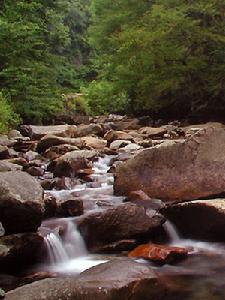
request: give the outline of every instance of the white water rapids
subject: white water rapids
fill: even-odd
[[[45,265],[45,270],[60,273],[79,273],[94,266],[107,261],[104,256],[98,255],[90,255],[86,249],[84,241],[76,227],[74,220],[74,218],[64,218],[62,219],[55,219],[44,221],[40,229],[40,231],[45,238],[45,243],[48,255],[48,261]],[[86,207],[86,211],[96,209],[101,209],[101,205],[99,203],[106,205],[121,203],[124,198],[113,196],[113,175],[108,173],[110,161],[112,157],[108,156],[109,157],[101,158],[93,164],[94,173],[92,177],[95,182],[99,183],[98,187],[90,188],[85,182],[83,185],[77,186],[73,190],[53,191],[48,191],[55,197],[61,197],[69,193],[78,192],[80,197],[84,202],[84,206]],[[223,244],[210,243],[186,239],[182,239],[174,226],[168,221],[164,224],[164,228],[170,240],[169,245],[188,248],[189,250],[189,255],[193,255],[201,253],[213,254],[225,256],[225,248]],[[88,205],[90,201],[92,205]]]

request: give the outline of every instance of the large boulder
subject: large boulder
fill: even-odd
[[[167,201],[177,201],[192,200],[219,194],[225,191],[225,130],[222,128],[206,128],[199,131],[194,135],[185,141],[177,142],[172,142],[160,145],[143,151],[123,164],[118,165],[116,169],[114,189],[117,195],[127,195],[133,190],[142,190],[152,198],[158,198]]]
[[[35,140],[36,138],[37,140],[47,135],[54,135],[64,137],[71,137],[75,136],[76,128],[76,126],[72,125],[60,125],[42,126],[38,126],[30,125],[26,127],[30,138]]]
[[[225,199],[214,199],[212,200],[197,200],[178,204],[170,206],[164,209],[164,213],[168,218],[177,228],[180,234],[185,237],[189,238],[206,240],[215,241],[225,242]]]
[[[0,269],[5,271],[9,271],[11,270],[15,271],[22,266],[28,266],[29,262],[33,264],[37,261],[39,253],[43,244],[43,238],[36,233],[24,233],[20,234],[17,234],[0,237]]]
[[[76,278],[59,278],[43,280],[17,289],[6,294],[5,300],[71,300],[91,300],[95,299],[102,300],[157,300],[161,299],[165,292],[165,289],[158,279],[154,271],[147,266],[127,259],[119,259],[96,266],[84,272]]]
[[[163,224],[164,220],[163,216],[153,211],[152,211],[147,214],[144,208],[131,203],[125,203],[112,208],[97,212],[90,213],[83,216],[78,221],[78,227],[82,235],[83,236],[90,251],[97,252],[104,246],[113,242],[122,240],[127,239],[140,239],[144,237],[149,237],[152,232],[158,228]]]
[[[9,172],[1,172],[0,179],[0,221],[6,230],[6,234],[34,231],[38,228],[41,223],[43,215],[44,209],[43,190],[40,185],[33,177],[28,174],[24,172],[18,171],[11,171]]]
[[[78,174],[80,169],[85,169],[90,167],[91,163],[97,155],[97,152],[93,150],[80,150],[76,151],[73,151],[66,154],[62,156],[56,161],[56,165],[54,169],[54,176],[56,177],[60,177],[64,176],[69,177]]]

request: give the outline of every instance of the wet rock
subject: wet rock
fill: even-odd
[[[125,132],[121,131],[117,131],[112,130],[108,131],[104,136],[104,139],[107,140],[108,143],[111,143],[116,140],[126,140],[133,141],[133,137],[129,134]]]
[[[7,146],[4,146],[0,145],[0,159],[6,159],[10,157],[9,150]]]
[[[6,292],[10,290],[12,290],[18,287],[19,285],[19,278],[12,275],[7,274],[3,273],[0,273],[0,285],[2,289]]]
[[[43,126],[38,126],[28,125],[29,135],[30,138],[34,140],[36,140],[40,139],[46,135],[53,135],[63,137],[75,137],[76,127],[75,125],[61,125]]]
[[[138,244],[138,241],[134,239],[130,239],[128,240],[122,240],[114,242],[110,244],[105,245],[101,247],[96,251],[99,253],[104,253],[109,254],[120,253],[124,251],[130,251],[134,249]]]
[[[57,204],[56,198],[50,195],[45,195],[44,200],[44,215],[45,219],[55,217],[56,214]]]
[[[225,191],[225,130],[220,128],[207,128],[200,131],[189,139],[179,143],[171,141],[164,145],[144,150],[133,158],[123,164],[120,164],[117,168],[115,176],[115,193],[118,195],[127,195],[134,189],[138,190],[141,189],[152,198],[158,198],[167,201],[178,201],[191,200],[219,194]]]
[[[72,200],[57,201],[56,216],[59,217],[66,217],[79,216],[83,214],[83,201],[79,199],[70,199]]]
[[[151,216],[147,215],[145,209],[134,204],[130,203],[126,203],[112,208],[97,212],[90,213],[83,216],[78,221],[78,227],[81,233],[85,240],[88,247],[91,251],[95,251],[104,245],[117,241],[125,239],[133,239],[145,237],[150,235],[157,227],[161,227],[164,221],[162,215],[155,213]]]
[[[17,164],[12,163],[6,160],[2,160],[1,162],[0,160],[0,172],[15,171],[22,171],[23,167]]]
[[[38,253],[41,248],[43,244],[43,238],[36,233],[23,233],[21,234],[17,234],[0,237],[0,266],[1,270],[5,270],[7,271],[11,270],[15,271],[22,266],[27,266],[31,263],[35,263],[38,257]]]
[[[83,146],[84,147],[88,147],[88,148],[100,150],[105,148],[107,145],[107,141],[102,139],[100,139],[96,137],[95,137],[87,136],[89,137],[85,137],[81,138],[81,139]]]
[[[182,203],[167,207],[164,211],[164,213],[169,219],[177,228],[180,234],[185,237],[189,238],[205,240],[225,242],[225,199],[215,199],[211,200],[199,200]]]
[[[91,300],[95,299],[102,300],[142,300],[160,300],[165,293],[165,289],[158,279],[156,274],[149,267],[127,259],[122,259],[120,260],[115,260],[92,268],[84,272],[77,278],[64,278],[48,279],[24,286],[8,293],[7,294],[5,300],[39,300],[43,299],[48,300],[56,300],[60,299],[71,300],[84,300],[82,299]]]
[[[92,160],[97,156],[97,151],[81,150],[79,151],[73,151],[62,156],[57,160],[55,168],[53,173],[55,177],[60,177],[64,176],[68,177],[76,175],[79,171],[81,169],[86,169],[90,167],[91,165]]]
[[[184,248],[165,246],[167,245],[146,244],[145,245],[141,245],[129,253],[129,257],[134,258],[141,258],[153,261],[153,262],[161,264],[168,264],[172,263],[177,262],[187,257],[188,253],[188,251]]]
[[[43,191],[40,185],[33,177],[28,174],[24,172],[18,171],[12,171],[10,172],[1,172],[0,181],[0,222],[2,222],[7,234],[23,232],[35,231],[39,226],[41,222],[44,210]]]
[[[38,167],[33,166],[29,167],[26,171],[28,173],[33,176],[43,176],[45,171],[42,167]]]
[[[133,191],[129,194],[128,199],[131,202],[136,204],[137,205],[145,207],[146,209],[159,210],[163,209],[165,206],[165,204],[159,199],[153,199],[151,198],[145,193],[141,190],[137,191]]]

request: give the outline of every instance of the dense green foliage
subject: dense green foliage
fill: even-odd
[[[102,67],[99,80],[104,79],[109,81],[115,93],[123,91],[130,97],[126,107],[135,112],[161,111],[178,116],[187,115],[201,115],[207,112],[212,113],[225,112],[225,31],[224,0],[199,0],[195,1],[181,0],[157,0],[153,1],[141,0],[119,0],[113,2],[109,0],[93,0],[93,24],[91,30],[91,41],[96,49]]]
[[[221,115],[225,114],[225,31],[224,0],[97,0],[20,0],[16,1],[0,0],[0,89],[7,97],[7,101],[1,99],[1,127],[4,122],[6,129],[11,123],[12,109],[21,116],[24,122],[40,123],[50,121],[58,112],[72,113],[76,112],[98,114],[113,112],[130,112],[136,114],[154,113],[172,117]],[[68,101],[69,95],[75,95],[74,101]],[[89,45],[86,34],[89,27]],[[80,97],[76,96],[77,91],[84,94]]]
[[[18,124],[19,120],[19,119],[18,115],[15,114],[12,108],[9,103],[6,99],[0,91],[0,133],[7,133],[8,129],[17,124]]]
[[[77,0],[64,1],[60,0],[35,0],[31,1],[23,0],[16,1],[6,0],[0,2],[0,88],[9,94],[12,103],[18,113],[28,122],[40,122],[49,118],[57,112],[63,109],[63,100],[61,94],[68,90],[79,90],[79,78],[84,70],[80,71],[80,65],[83,58],[83,53],[88,51],[88,47],[84,35],[88,25],[88,16],[86,10],[87,3],[83,1]]]

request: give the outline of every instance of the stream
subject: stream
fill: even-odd
[[[187,259],[174,265],[170,265],[158,266],[150,262],[143,260],[137,260],[138,262],[146,264],[155,269],[159,276],[169,288],[170,292],[165,299],[176,300],[225,300],[225,244],[204,242],[186,239],[182,239],[173,224],[168,221],[164,224],[164,228],[169,238],[169,245],[187,248],[190,251]],[[37,267],[39,271],[46,271],[59,273],[63,275],[76,275],[87,269],[112,259],[115,259],[116,255],[96,255],[88,253],[82,237],[77,229],[73,218],[63,218],[59,219],[52,219],[44,221],[38,231],[45,237],[45,245],[49,256]],[[92,187],[87,183],[77,186],[73,190],[50,191],[46,192],[57,198],[57,197],[75,193],[83,200],[85,213],[96,210],[100,210],[108,207],[117,205],[123,203],[123,197],[117,197],[113,195],[113,174],[108,173],[112,156],[107,156],[94,162],[92,178],[97,183],[97,187]],[[61,224],[65,230],[62,238],[59,233]]]

